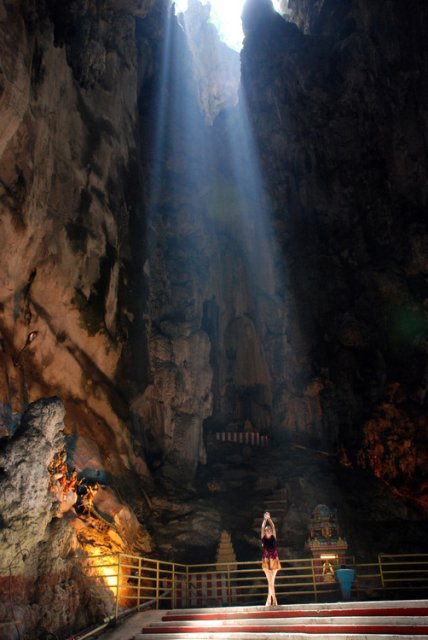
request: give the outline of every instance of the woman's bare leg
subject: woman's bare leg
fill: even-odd
[[[271,574],[272,572],[268,569],[263,568],[263,570],[266,576],[268,585],[268,594],[266,602],[266,606],[270,606],[272,594],[271,589]]]
[[[266,606],[272,605],[273,606],[277,606],[277,601],[275,591],[275,581],[276,575],[278,570],[274,570],[264,569],[268,584],[268,595],[266,603]]]
[[[273,570],[269,573],[271,573],[271,586],[272,600],[272,604],[275,606],[277,606],[277,601],[275,591],[275,580],[278,570]]]

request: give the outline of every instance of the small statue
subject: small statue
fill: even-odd
[[[100,487],[98,482],[92,485],[86,485],[86,492],[84,495],[82,500],[85,513],[90,514],[93,508],[93,504],[94,498]]]
[[[67,493],[72,492],[77,493],[77,489],[80,484],[81,484],[82,480],[78,480],[78,476],[76,471],[74,468],[71,473],[69,478],[66,481],[64,487],[64,494],[69,494]]]
[[[325,560],[325,561],[322,566],[322,570],[323,578],[324,582],[332,582],[335,580],[334,569],[333,565],[328,561],[330,560]]]

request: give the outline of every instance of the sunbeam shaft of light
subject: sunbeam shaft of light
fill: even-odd
[[[256,418],[263,429],[271,428],[270,352],[263,342],[269,323],[268,310],[276,310],[273,232],[269,224],[269,202],[266,196],[255,143],[243,92],[240,105],[220,113],[211,125],[205,120],[199,103],[192,59],[185,35],[174,14],[165,15],[163,50],[159,49],[152,66],[159,69],[157,95],[148,95],[152,103],[152,146],[145,156],[150,177],[147,218],[147,262],[145,270],[149,329],[153,335],[150,345],[152,383],[145,392],[143,412],[147,415],[159,455],[167,466],[170,459],[180,460],[180,472],[191,474],[204,455],[203,423],[217,413],[227,416],[234,415],[238,402],[244,404],[256,387],[261,395]],[[174,449],[177,434],[187,444],[185,454]],[[236,357],[237,366],[228,364],[229,343]],[[172,382],[171,372],[180,372],[179,386]],[[219,64],[217,82],[225,81]],[[168,343],[165,353],[158,350]],[[211,51],[213,59],[219,54]],[[209,325],[210,317],[215,325]]]
[[[270,206],[264,183],[253,131],[249,116],[245,94],[241,91],[240,100],[234,114],[233,120],[226,129],[226,142],[228,149],[230,171],[240,203],[241,215],[241,230],[243,241],[248,258],[248,266],[253,284],[268,289],[272,289],[273,277],[273,265],[275,249],[272,232],[272,224],[270,218]]]
[[[167,110],[168,86],[171,79],[171,64],[170,64],[172,45],[172,32],[170,14],[168,10],[164,9],[164,16],[163,20],[164,34],[160,66],[160,72],[158,84],[155,90],[155,99],[152,108],[156,109],[155,122],[155,131],[153,139],[152,164],[152,173],[150,183],[150,188],[149,209],[152,209],[159,200],[161,186],[162,164],[163,151],[165,130],[167,122]]]
[[[197,106],[196,90],[189,78],[191,70],[190,57],[185,40],[185,34],[176,22],[175,15],[173,11],[165,15],[164,39],[156,98],[154,102],[156,109],[156,120],[151,163],[151,185],[149,203],[152,221],[161,210],[166,192],[171,189],[176,192],[180,182],[189,185],[196,184],[202,175],[210,175],[213,182],[224,169],[212,155],[213,151],[204,132],[209,128]],[[273,257],[274,253],[271,229],[269,223],[269,204],[266,196],[256,147],[244,92],[241,92],[239,105],[225,119],[225,126],[222,132],[224,144],[227,148],[226,161],[229,172],[227,180],[231,184],[238,203],[239,212],[236,223],[239,227],[243,253],[246,257],[247,279],[255,286],[271,290],[273,281]],[[215,236],[222,233],[218,227],[212,230]],[[218,57],[218,50],[212,50],[212,57]],[[219,76],[221,81],[221,68],[219,64]]]
[[[203,118],[197,106],[196,90],[189,75],[190,67],[190,53],[186,47],[184,31],[177,24],[173,9],[165,15],[163,48],[160,58],[160,72],[152,107],[155,111],[155,117],[150,166],[151,176],[149,203],[149,209],[153,212],[161,207],[166,192],[174,179],[174,175],[183,177],[183,167],[189,177],[193,166],[195,171],[201,168],[196,158],[200,155],[203,142],[202,126]]]

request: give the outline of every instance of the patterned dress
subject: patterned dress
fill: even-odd
[[[273,536],[270,537],[264,536],[261,539],[263,549],[262,556],[262,569],[277,570],[281,569],[280,561],[278,555],[276,538]]]

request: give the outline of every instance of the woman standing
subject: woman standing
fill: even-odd
[[[275,578],[278,571],[281,567],[278,555],[275,525],[272,520],[269,512],[265,512],[263,522],[261,528],[261,540],[263,549],[262,558],[262,567],[268,582],[268,595],[266,605],[277,606],[277,601],[275,593]]]

